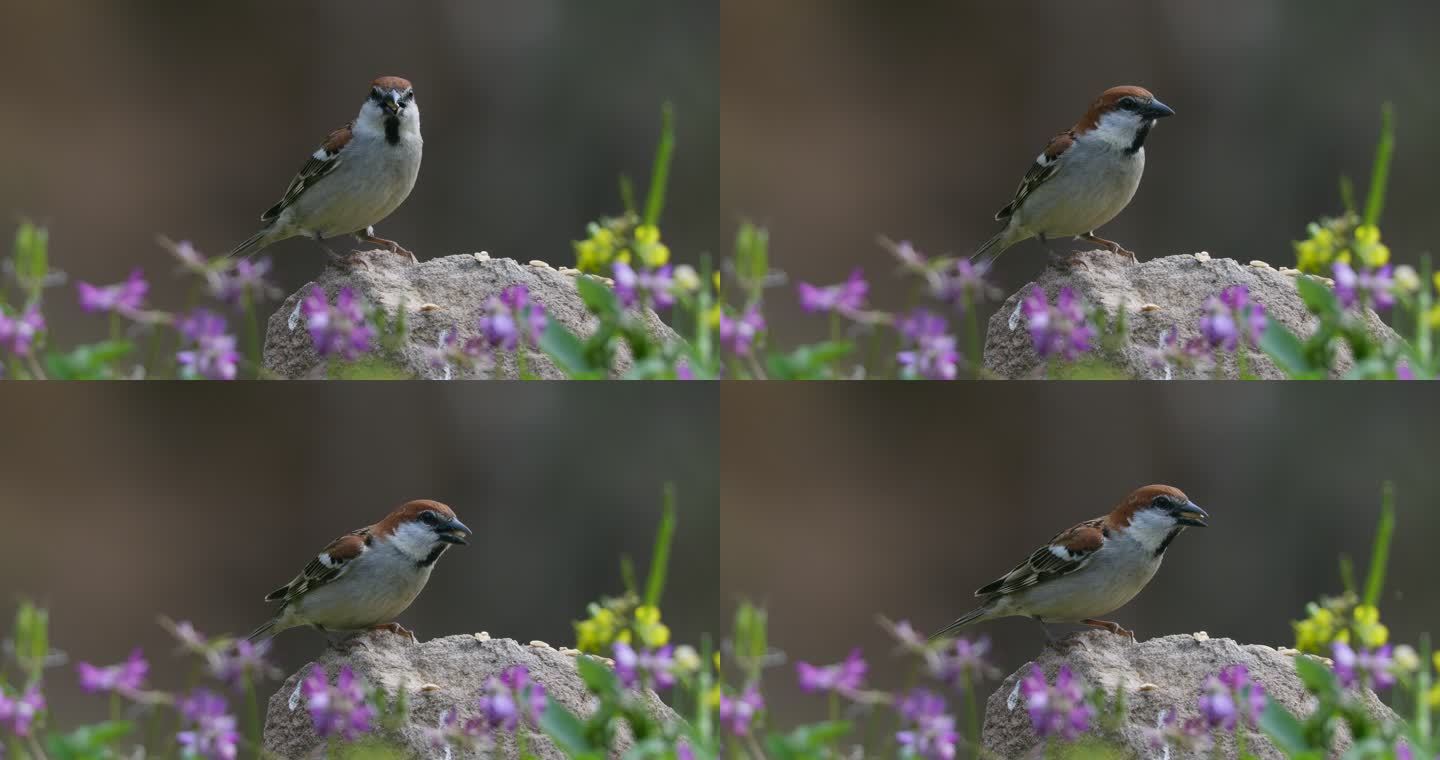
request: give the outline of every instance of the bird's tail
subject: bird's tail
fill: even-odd
[[[279,618],[272,618],[258,628],[247,636],[247,641],[254,642],[269,637],[274,634],[271,633]]]
[[[988,269],[999,256],[1014,243],[1006,239],[1009,231],[1008,225],[1004,230],[998,233],[984,243],[971,255],[970,260],[974,265],[982,265]]]
[[[247,257],[257,252],[271,241],[266,238],[270,230],[267,228],[258,232],[229,252],[228,257]]]
[[[951,623],[944,628],[930,636],[929,640],[935,640],[947,637],[960,629],[981,618],[990,611],[990,606],[986,604],[971,611],[962,616]]]

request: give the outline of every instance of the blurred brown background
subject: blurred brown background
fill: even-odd
[[[998,229],[992,214],[1010,200],[1022,174],[1054,134],[1072,125],[1101,91],[1117,83],[1145,85],[1177,111],[1148,140],[1146,176],[1133,204],[1100,232],[1149,258],[1206,250],[1216,256],[1294,265],[1290,241],[1303,238],[1307,221],[1339,211],[1338,176],[1348,173],[1365,192],[1384,100],[1395,102],[1399,138],[1382,231],[1398,262],[1415,262],[1430,246],[1433,170],[1440,161],[1440,88],[1435,87],[1440,53],[1431,36],[1440,23],[1440,4],[1389,0],[1361,3],[1344,0],[1097,0],[1077,3],[838,0],[726,0],[721,16],[723,170],[721,177],[721,234],[730,240],[741,217],[770,226],[773,264],[793,280],[766,298],[774,335],[785,343],[822,338],[828,323],[799,313],[792,281],[838,282],[859,265],[873,281],[872,303],[891,309],[903,307],[911,287],[891,277],[895,262],[874,243],[878,235],[911,240],[926,253],[969,253]],[[1001,257],[995,279],[1009,293],[1031,280],[1046,263],[1045,248],[1030,240]]]
[[[174,383],[91,387],[83,394],[61,385],[10,387],[0,398],[0,417],[14,434],[0,438],[0,639],[8,636],[16,602],[24,596],[50,607],[54,643],[74,658],[106,665],[141,645],[153,663],[151,684],[179,689],[190,664],[170,654],[174,644],[155,622],[159,614],[193,621],[202,632],[247,634],[274,610],[261,597],[290,578],[333,537],[376,520],[407,499],[426,497],[446,502],[476,533],[468,545],[449,551],[420,597],[400,620],[424,639],[485,630],[498,637],[573,645],[572,621],[584,618],[587,602],[624,590],[618,560],[628,552],[645,573],[661,509],[663,483],[676,483],[678,524],[663,611],[677,642],[699,642],[701,633],[718,631],[718,386],[697,386],[502,384],[481,393],[455,387],[245,385],[228,388]],[[64,726],[104,716],[107,700],[79,693],[72,663],[48,675],[46,692]],[[296,629],[276,638],[276,656],[288,673],[314,657],[326,644],[318,633]]]
[[[1434,592],[1434,538],[1440,534],[1440,473],[1434,465],[1440,434],[1421,422],[1440,416],[1440,399],[1431,388],[1345,384],[1045,384],[985,384],[964,395],[937,386],[853,385],[726,385],[722,426],[721,598],[728,616],[742,597],[769,607],[773,645],[789,655],[786,664],[767,672],[766,694],[782,727],[825,716],[825,700],[798,694],[793,662],[831,663],[859,645],[872,665],[872,686],[899,689],[910,663],[890,656],[893,646],[875,616],[909,620],[929,634],[973,607],[973,590],[1002,575],[1060,530],[1108,511],[1135,487],[1156,482],[1176,485],[1212,515],[1211,528],[1187,530],[1170,548],[1160,572],[1135,600],[1105,618],[1134,629],[1141,638],[1198,631],[1271,646],[1294,645],[1289,621],[1303,617],[1305,602],[1341,590],[1336,557],[1349,552],[1363,580],[1384,480],[1397,483],[1397,526],[1381,614],[1395,642],[1417,643],[1420,632],[1440,633],[1440,597]],[[1039,653],[1045,634],[1031,619],[1008,618],[965,629],[993,637],[997,663],[1007,674]],[[1057,636],[1084,627],[1056,625]]]
[[[399,5],[373,0],[294,2],[197,3],[163,0],[4,0],[7,43],[0,47],[0,68],[11,73],[10,115],[0,126],[0,240],[11,240],[14,221],[23,216],[51,226],[52,260],[74,278],[97,283],[120,281],[136,265],[157,281],[152,302],[174,309],[184,306],[182,283],[170,276],[176,265],[154,242],[158,234],[192,241],[209,255],[223,253],[258,229],[258,218],[329,132],[354,117],[374,77],[393,73],[414,81],[421,108],[426,157],[413,195],[376,230],[427,258],[485,250],[498,257],[573,263],[570,241],[584,238],[587,221],[621,210],[617,178],[623,171],[645,193],[664,100],[675,103],[678,136],[662,230],[676,260],[694,262],[718,244],[718,4],[645,0],[430,0]],[[78,313],[73,285],[49,293],[46,313],[60,345],[101,336],[107,325]],[[325,265],[325,252],[309,240],[290,240],[269,249],[287,293],[306,283]]]

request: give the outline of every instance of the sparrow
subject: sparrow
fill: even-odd
[[[393,620],[410,605],[425,586],[437,561],[452,544],[464,545],[473,532],[458,519],[450,507],[432,500],[414,500],[401,505],[380,521],[337,538],[308,563],[298,576],[266,596],[264,601],[281,603],[276,615],[249,635],[249,640],[268,638],[293,627],[308,625],[324,633],[384,629],[415,639],[413,634]]]
[[[1041,622],[1083,623],[1134,639],[1134,633],[1113,622],[1095,619],[1126,604],[1147,585],[1158,569],[1168,546],[1188,526],[1207,527],[1208,514],[1178,489],[1165,485],[1150,485],[1135,490],[1106,516],[1084,521],[1054,536],[1009,573],[974,592],[982,604],[950,624],[930,638],[944,637],[965,626],[1002,617],[1027,616]]]
[[[1098,237],[1094,231],[1117,216],[1129,203],[1138,188],[1145,164],[1144,142],[1159,119],[1174,115],[1174,111],[1145,89],[1134,86],[1118,86],[1105,91],[1074,126],[1054,137],[1025,174],[1012,201],[995,214],[995,220],[1005,222],[1005,228],[977,249],[971,258],[978,263],[989,264],[1009,247],[1036,236],[1044,245],[1049,238],[1080,237],[1133,259],[1135,255],[1114,242]]]
[[[411,82],[397,76],[375,78],[355,120],[331,133],[291,181],[281,200],[261,215],[262,229],[231,251],[230,256],[248,256],[276,242],[298,236],[307,236],[324,245],[324,240],[347,234],[413,259],[413,255],[395,242],[374,236],[374,225],[387,217],[407,198],[414,186],[420,166],[423,142],[420,132],[420,111]]]

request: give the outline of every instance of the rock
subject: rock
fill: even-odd
[[[1173,635],[1137,642],[1100,630],[1072,635],[1044,649],[1039,657],[1008,676],[988,700],[981,742],[995,757],[1022,758],[1039,744],[1018,686],[1033,664],[1038,665],[1052,684],[1060,666],[1066,663],[1085,683],[1103,688],[1113,701],[1116,691],[1123,688],[1129,716],[1118,734],[1105,732],[1103,739],[1119,744],[1124,756],[1142,758],[1235,757],[1234,736],[1213,731],[1220,754],[1190,755],[1180,752],[1158,753],[1148,745],[1145,729],[1157,726],[1161,711],[1178,711],[1179,722],[1198,716],[1197,698],[1207,677],[1232,664],[1245,665],[1252,680],[1264,685],[1267,696],[1300,717],[1310,714],[1316,704],[1294,672],[1294,650],[1286,652],[1262,645],[1242,645],[1229,638],[1211,638],[1203,634]],[[1246,730],[1246,750],[1260,758],[1284,758],[1261,732]],[[1395,720],[1395,714],[1370,691],[1362,692],[1361,702],[1372,715]],[[1349,746],[1350,739],[1342,727],[1338,741],[1340,751]]]
[[[455,255],[414,263],[387,251],[377,250],[355,254],[352,264],[328,266],[317,279],[291,294],[269,320],[263,353],[264,369],[273,376],[290,379],[322,377],[326,367],[315,351],[298,308],[303,298],[315,284],[323,288],[332,302],[341,288],[348,286],[370,303],[382,307],[392,320],[403,308],[409,333],[400,349],[384,356],[408,374],[425,379],[471,379],[481,376],[466,368],[429,366],[425,350],[437,346],[442,331],[458,331],[460,343],[478,334],[476,322],[486,301],[511,285],[524,284],[533,298],[544,305],[547,315],[583,338],[593,332],[598,321],[586,310],[575,286],[576,273],[562,273],[539,261],[523,265],[511,259],[491,258],[486,254]],[[525,350],[527,372],[544,379],[561,379],[565,377],[542,351]],[[642,315],[652,336],[664,341],[680,339],[653,311],[645,310]],[[506,352],[489,375],[509,380],[518,377],[514,355]],[[623,344],[616,356],[614,371],[617,376],[628,370],[632,356]]]
[[[548,698],[558,702],[583,717],[594,711],[595,701],[588,693],[575,668],[576,656],[542,646],[524,646],[511,639],[494,639],[477,635],[455,635],[418,644],[386,630],[363,633],[346,652],[330,646],[324,654],[289,677],[269,701],[262,741],[268,757],[312,758],[325,743],[314,733],[311,719],[297,690],[313,664],[324,666],[332,681],[342,665],[349,665],[358,677],[381,689],[392,701],[402,691],[407,693],[410,723],[397,732],[381,733],[381,738],[402,748],[406,757],[434,757],[439,755],[426,745],[423,728],[436,726],[442,712],[456,707],[462,721],[477,714],[475,703],[486,681],[514,665],[525,665],[531,678],[544,686]],[[567,757],[541,733],[522,728],[527,734],[527,750],[537,758]],[[643,693],[653,716],[666,721],[679,719],[652,691]],[[500,732],[496,757],[517,757],[514,739]],[[617,757],[630,747],[632,737],[622,725],[613,748]],[[457,752],[454,757],[480,757]]]
[[[1205,299],[1235,284],[1247,286],[1251,299],[1265,305],[1267,315],[1303,339],[1312,333],[1319,321],[1307,311],[1295,287],[1295,270],[1277,270],[1260,261],[1245,266],[1232,259],[1215,259],[1204,253],[1164,257],[1135,264],[1127,258],[1101,249],[1077,254],[1072,265],[1049,265],[1035,282],[1018,289],[990,319],[983,359],[985,368],[996,377],[1007,379],[1037,377],[1042,368],[1019,310],[1024,295],[1036,285],[1044,289],[1052,304],[1062,287],[1070,287],[1088,303],[1099,308],[1112,326],[1123,309],[1129,333],[1125,345],[1101,351],[1099,356],[1131,377],[1143,379],[1212,379],[1215,369],[1153,367],[1147,352],[1159,346],[1162,333],[1178,326],[1180,344],[1199,335],[1197,325]],[[1282,379],[1286,377],[1262,351],[1245,350],[1248,373],[1264,379]],[[1398,335],[1371,310],[1364,316],[1372,334],[1384,340],[1399,340]],[[1226,355],[1218,366],[1225,378],[1235,379],[1238,375],[1233,356]],[[1347,349],[1341,349],[1333,376],[1343,375],[1353,363]]]

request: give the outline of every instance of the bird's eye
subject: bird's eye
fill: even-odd
[[[1121,107],[1128,110],[1133,110],[1138,106],[1138,102],[1134,97],[1126,96],[1119,101],[1120,108]]]
[[[1155,498],[1152,503],[1153,507],[1164,509],[1169,508],[1170,504],[1168,497],[1162,495]]]
[[[420,518],[426,525],[436,525],[439,521],[438,517],[434,512],[426,511],[421,513]]]
[[[414,96],[414,91],[407,91],[400,99],[402,103],[407,103],[413,100]]]

